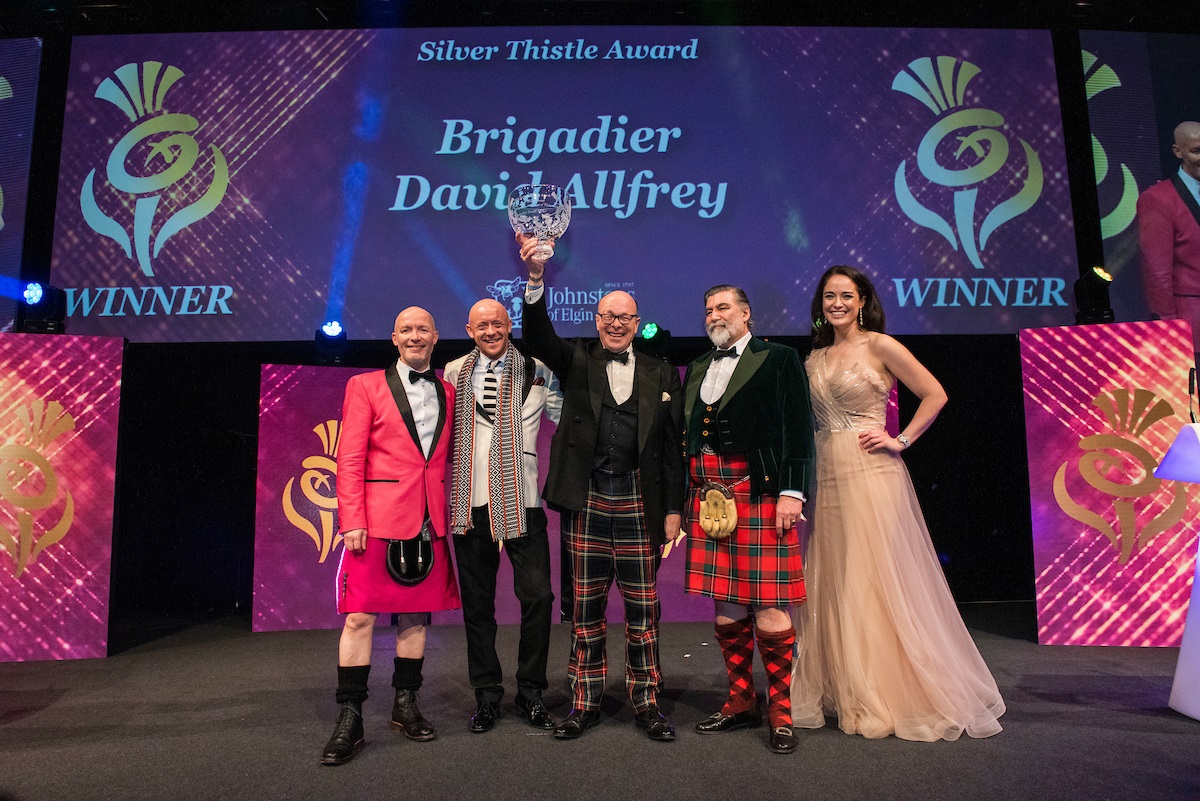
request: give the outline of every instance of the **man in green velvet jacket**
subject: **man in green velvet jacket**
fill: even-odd
[[[692,492],[685,590],[715,599],[716,633],[728,668],[730,695],[723,708],[695,727],[702,735],[760,726],[762,718],[752,680],[752,659],[756,640],[768,674],[769,748],[776,753],[793,753],[797,744],[791,720],[790,685],[795,634],[788,606],[805,600],[801,552],[797,530],[814,463],[814,439],[806,374],[795,349],[752,337],[751,305],[743,289],[721,284],[705,293],[706,330],[716,349],[690,363],[684,382],[684,439]],[[736,513],[736,524],[711,526],[714,515],[731,522]]]

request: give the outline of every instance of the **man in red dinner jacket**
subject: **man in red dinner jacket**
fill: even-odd
[[[1144,191],[1137,201],[1138,232],[1142,255],[1142,276],[1148,307],[1161,319],[1186,319],[1191,325],[1195,352],[1200,352],[1200,201],[1200,122],[1181,122],[1174,131],[1173,153],[1181,162],[1176,174]]]
[[[392,339],[399,352],[399,360],[385,370],[351,377],[346,389],[338,454],[337,494],[339,523],[345,546],[338,572],[337,589],[338,611],[347,615],[339,645],[337,701],[340,707],[336,728],[321,757],[321,764],[338,765],[349,761],[364,742],[362,704],[366,698],[373,630],[378,613],[398,614],[396,654],[392,684],[396,691],[390,724],[411,739],[425,742],[437,736],[416,705],[416,691],[421,687],[426,623],[429,612],[459,608],[460,602],[446,538],[448,527],[445,481],[453,425],[454,387],[436,377],[429,365],[438,336],[432,316],[424,309],[410,306],[397,316]],[[428,577],[408,587],[395,581],[384,564],[389,540],[410,540],[423,535],[431,537],[434,563]]]

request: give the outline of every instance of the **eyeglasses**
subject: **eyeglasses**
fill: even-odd
[[[606,312],[597,314],[597,318],[606,325],[618,321],[624,325],[628,325],[639,319],[638,315],[630,314],[624,314],[616,315]]]

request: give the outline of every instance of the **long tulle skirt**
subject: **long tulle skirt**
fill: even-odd
[[[868,454],[859,447],[856,431],[818,432],[818,480],[806,568],[809,600],[795,609],[799,650],[792,691],[794,725],[811,729],[825,725],[825,714],[836,716],[841,730],[874,739],[890,735],[918,741],[955,740],[962,734],[983,738],[998,733],[1005,707],[996,684],[963,623],[938,562],[903,459],[887,452]]]

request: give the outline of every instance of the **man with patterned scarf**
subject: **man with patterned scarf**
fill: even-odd
[[[550,730],[556,725],[540,699],[547,684],[547,666],[553,599],[546,514],[540,503],[536,446],[543,413],[557,424],[563,402],[556,377],[543,363],[522,354],[509,341],[512,325],[504,305],[488,298],[473,305],[465,329],[476,345],[470,353],[447,364],[443,377],[457,388],[451,495],[451,521],[466,631],[469,678],[476,694],[476,709],[470,720],[470,731],[484,733],[494,727],[503,693],[502,670],[496,651],[495,596],[501,549],[507,552],[514,571],[514,589],[522,610],[518,656],[516,707],[522,719],[535,728]]]

